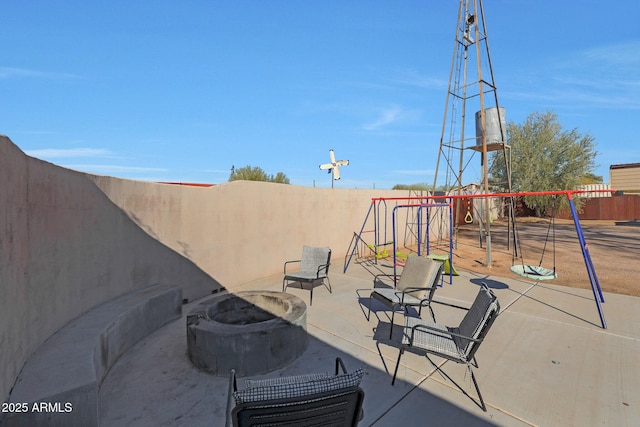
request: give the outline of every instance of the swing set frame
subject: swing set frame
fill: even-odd
[[[594,192],[585,190],[559,190],[557,191],[519,192],[499,193],[437,196],[431,196],[431,198],[436,199],[440,198],[463,199],[481,198],[485,199],[496,198],[511,198],[529,196],[537,196],[546,195],[567,197],[572,217],[582,253],[586,269],[589,279],[595,302],[603,330],[607,328],[605,319],[601,304],[605,302],[603,294],[589,250],[573,199],[573,195]],[[611,193],[615,193],[615,190],[596,190],[596,192]],[[487,251],[491,250],[488,245]],[[488,259],[491,259],[489,254]]]
[[[556,191],[523,192],[463,194],[433,195],[417,197],[407,197],[373,198],[371,206],[359,234],[354,233],[354,241],[345,258],[344,272],[346,272],[350,262],[357,249],[357,244],[360,240],[369,216],[373,208],[375,214],[374,206],[381,202],[386,204],[386,200],[401,200],[406,201],[413,200],[418,201],[418,205],[430,206],[441,206],[452,205],[454,199],[484,199],[505,198],[512,200],[517,197],[548,195],[555,196],[563,196],[567,197],[571,213],[590,283],[599,317],[603,329],[607,328],[605,319],[601,304],[605,302],[603,294],[589,250],[573,199],[573,195],[598,192],[605,193],[615,193],[615,190],[560,190]],[[490,246],[488,243],[486,248],[488,264],[490,264]],[[377,237],[378,233],[377,226],[373,231],[376,237],[376,249],[379,245]],[[487,225],[486,233],[487,242],[490,242],[489,229]],[[515,221],[515,213],[512,211],[510,221]],[[386,218],[385,220],[385,240],[386,238]],[[521,276],[527,277],[520,273],[513,272]],[[394,251],[395,255],[395,234],[394,236]],[[450,221],[449,227],[454,227]],[[555,274],[555,260],[553,273]]]

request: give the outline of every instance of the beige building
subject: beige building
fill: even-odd
[[[610,165],[610,187],[615,190],[620,191],[640,193],[640,163],[630,163],[626,164]]]

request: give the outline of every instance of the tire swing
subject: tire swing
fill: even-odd
[[[554,213],[556,196],[554,194],[551,212],[551,220],[548,227],[540,260],[538,266],[524,264],[524,259],[520,245],[520,241],[519,236],[516,240],[520,255],[521,264],[515,264],[515,251],[512,260],[512,265],[509,269],[516,275],[537,281],[552,280],[557,278],[555,250],[555,217]],[[551,230],[552,232],[553,256],[553,270],[541,266],[542,265],[549,237]],[[515,216],[514,212],[513,220],[515,233],[517,235]],[[516,249],[514,244],[514,251]]]

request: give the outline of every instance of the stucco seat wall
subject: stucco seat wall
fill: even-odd
[[[28,411],[8,413],[1,424],[5,426],[98,426],[98,392],[101,384],[111,367],[121,356],[141,339],[164,325],[182,317],[182,289],[176,286],[164,285],[155,285],[123,295],[97,307],[72,321],[45,341],[27,361],[19,375],[9,398],[9,403],[26,404]],[[33,405],[41,402],[49,403],[49,411],[42,412],[32,411]]]

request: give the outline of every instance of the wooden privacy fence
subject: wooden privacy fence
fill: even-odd
[[[640,195],[619,195],[621,196],[601,197],[588,199],[583,207],[582,212],[578,214],[579,220],[622,220],[627,221],[640,220]],[[571,219],[571,212],[558,212],[556,217],[566,219]]]

